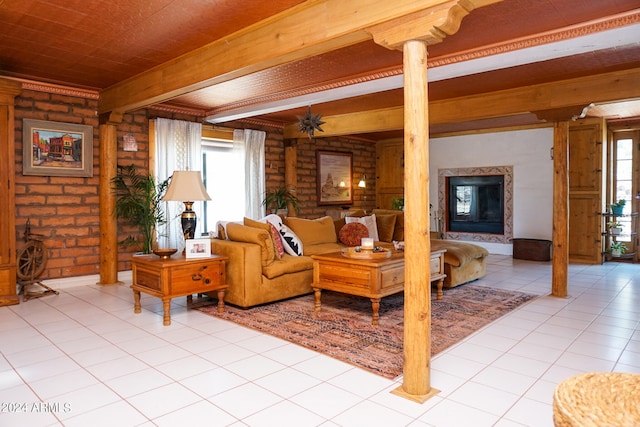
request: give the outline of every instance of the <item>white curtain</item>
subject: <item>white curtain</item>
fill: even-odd
[[[265,191],[265,143],[266,133],[262,131],[244,129],[234,131],[234,150],[238,152],[244,158],[245,186],[245,216],[254,219],[258,219],[265,216],[265,208],[262,204]]]
[[[157,118],[155,122],[155,132],[156,162],[155,167],[156,179],[159,184],[172,175],[175,170],[183,170],[200,171],[202,166],[201,142],[202,138],[202,123]],[[179,202],[165,202],[165,212],[168,220],[167,225],[158,230],[160,247],[166,247],[177,248],[179,252],[185,247],[180,216],[184,209],[184,204]],[[197,202],[192,206],[198,218],[202,218],[202,202]],[[196,236],[200,235],[200,223],[196,230]]]

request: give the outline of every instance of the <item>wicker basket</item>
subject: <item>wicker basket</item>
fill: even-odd
[[[589,373],[577,375],[569,378],[560,383],[555,390],[553,402],[553,418],[555,427],[570,427],[635,426],[640,426],[640,374],[620,373],[608,373]]]

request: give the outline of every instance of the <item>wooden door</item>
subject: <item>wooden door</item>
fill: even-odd
[[[569,129],[569,262],[597,264],[602,262],[602,219],[600,214],[603,208],[604,168],[604,152],[605,124],[602,119],[581,121],[571,125]]]
[[[395,197],[404,197],[404,145],[402,140],[389,140],[387,141],[381,141],[376,144],[376,207],[382,209],[390,209],[392,201]]]

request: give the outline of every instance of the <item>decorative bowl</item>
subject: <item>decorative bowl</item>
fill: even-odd
[[[167,248],[163,249],[157,249],[153,251],[154,254],[158,256],[162,259],[167,259],[177,252],[177,249],[173,248]]]

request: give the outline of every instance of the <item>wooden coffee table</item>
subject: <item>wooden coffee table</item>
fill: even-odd
[[[379,319],[379,309],[381,298],[403,291],[404,287],[404,252],[394,250],[389,258],[377,259],[356,259],[344,257],[340,252],[336,252],[311,256],[314,260],[314,279],[312,285],[315,295],[315,311],[321,311],[321,293],[322,289],[370,298],[372,305],[372,324],[377,326]],[[437,282],[438,290],[438,299],[442,299],[442,288],[444,277],[444,250],[431,252],[431,279],[429,283]]]

